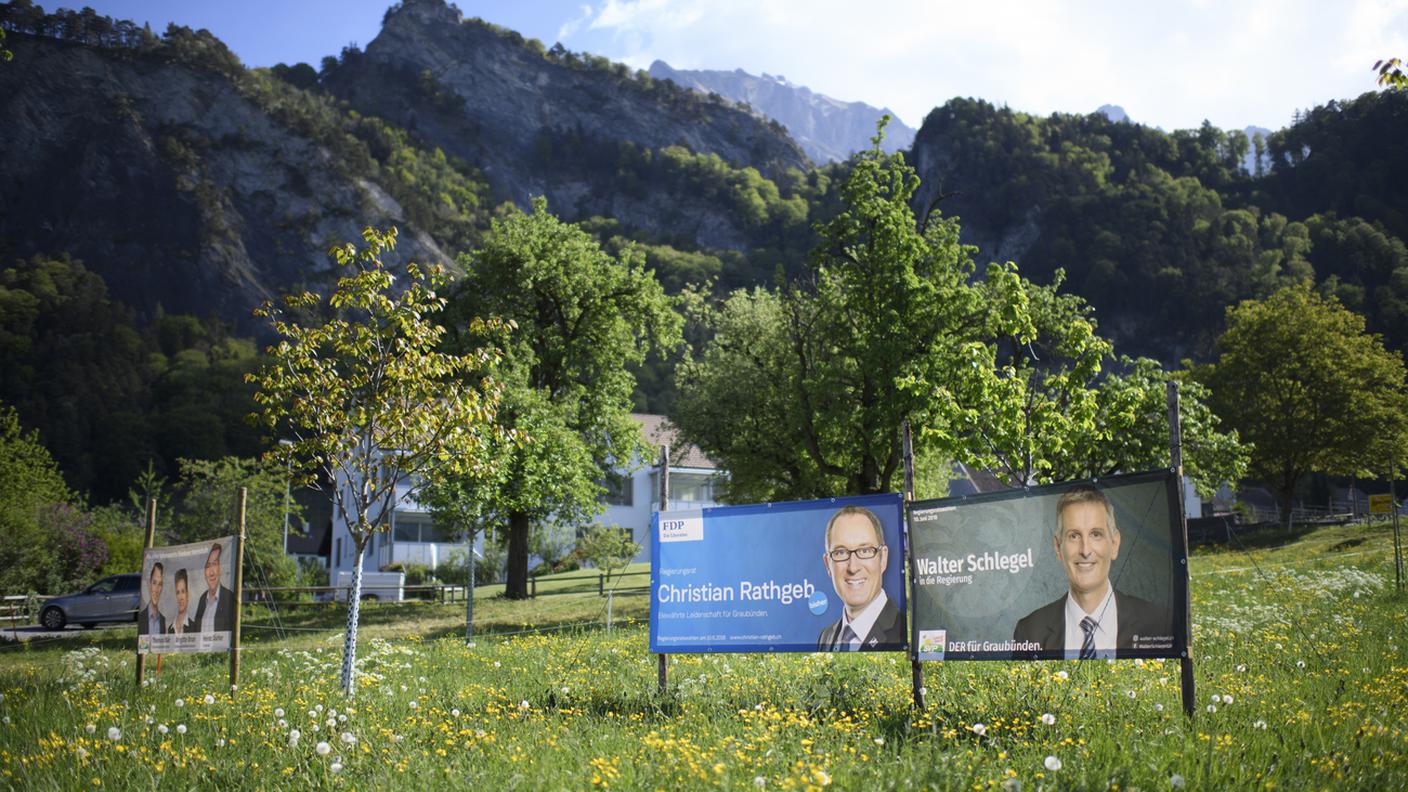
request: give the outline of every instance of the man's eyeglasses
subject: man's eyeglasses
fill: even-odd
[[[842,547],[833,548],[827,554],[831,561],[836,562],[845,562],[853,555],[862,560],[869,560],[875,558],[880,552],[881,548],[873,546],[864,546],[853,549],[849,549]]]

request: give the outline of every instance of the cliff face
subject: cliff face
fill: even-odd
[[[684,237],[701,246],[741,248],[745,233],[722,212],[686,192],[654,187],[642,193],[618,174],[610,162],[624,146],[647,152],[680,145],[698,154],[715,155],[734,168],[752,167],[772,178],[809,166],[805,155],[780,126],[740,108],[631,73],[626,67],[593,56],[544,50],[539,43],[476,20],[467,20],[440,0],[410,0],[389,10],[380,33],[362,53],[349,53],[323,80],[324,89],[358,109],[409,129],[424,140],[479,167],[497,195],[526,207],[533,195],[547,195],[551,210],[569,219],[611,214],[627,228],[661,236]]]
[[[325,283],[331,267],[325,253],[331,243],[358,239],[364,225],[401,227],[397,260],[443,262],[449,259],[431,237],[409,226],[400,207],[380,186],[334,167],[329,153],[311,140],[279,124],[224,76],[133,49],[107,49],[14,34],[8,39],[15,59],[0,69],[0,240],[0,259],[67,251],[105,278],[114,296],[146,314],[161,304],[167,311],[220,316],[252,329],[250,310],[265,299],[299,286]]]
[[[869,147],[879,119],[887,113],[891,118],[882,147],[887,153],[907,149],[913,142],[916,131],[903,124],[889,109],[878,109],[862,102],[844,102],[791,83],[781,77],[768,75],[756,76],[739,69],[732,71],[710,70],[678,70],[657,59],[649,68],[650,77],[670,80],[678,85],[704,93],[716,93],[735,102],[746,103],[754,109],[784,125],[813,161],[820,164],[844,160],[855,152]]]

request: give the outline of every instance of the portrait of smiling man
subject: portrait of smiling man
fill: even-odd
[[[1066,573],[1070,590],[1057,600],[1039,608],[1018,621],[1013,637],[1016,641],[1039,642],[1043,651],[1063,650],[1068,659],[1087,659],[1115,657],[1118,649],[1138,648],[1139,640],[1170,640],[1171,627],[1168,612],[1151,602],[1116,590],[1110,580],[1111,564],[1120,556],[1121,536],[1110,501],[1098,488],[1082,485],[1064,493],[1057,501],[1053,548]]]
[[[838,510],[829,520],[826,529],[823,559],[828,569],[835,590],[843,605],[841,617],[821,631],[817,648],[822,651],[866,651],[902,649],[905,643],[906,631],[905,615],[883,589],[883,577],[889,561],[889,553],[880,519],[868,508],[851,505]]]

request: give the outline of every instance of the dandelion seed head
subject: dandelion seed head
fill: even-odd
[[[107,736],[110,741],[120,741],[122,735],[121,731],[118,727],[114,726],[107,729]]]
[[[1055,772],[1059,771],[1063,765],[1061,760],[1057,757],[1053,755],[1048,755],[1044,760],[1043,764],[1048,771]]]
[[[331,751],[331,747],[326,741],[321,741],[316,744],[315,749],[316,753],[321,756],[327,756]]]
[[[1048,725],[1053,725],[1056,719],[1053,713],[1049,713],[1042,714],[1040,719],[1043,724]]]

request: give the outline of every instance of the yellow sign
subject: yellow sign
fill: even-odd
[[[1370,512],[1376,514],[1385,514],[1392,513],[1393,509],[1393,496],[1390,494],[1379,494],[1375,495],[1369,495],[1369,500]]]

